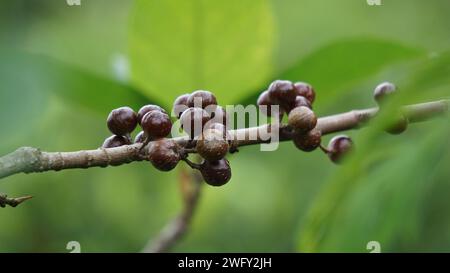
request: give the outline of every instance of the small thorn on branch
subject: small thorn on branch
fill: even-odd
[[[8,205],[12,207],[15,207],[24,202],[32,198],[32,196],[25,196],[21,197],[13,198],[8,197],[6,194],[1,194],[0,192],[0,207],[3,208],[5,208],[7,204]]]

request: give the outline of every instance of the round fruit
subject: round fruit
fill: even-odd
[[[403,115],[399,115],[394,121],[390,122],[390,123],[386,129],[386,133],[387,132],[394,135],[403,133],[408,127],[408,120]]]
[[[156,138],[160,138],[165,137],[170,134],[172,126],[171,120],[167,114],[159,111],[151,111],[144,115],[141,124],[142,128],[145,133],[146,137]]]
[[[395,92],[396,90],[396,86],[393,84],[389,82],[383,82],[376,87],[374,91],[374,98],[377,102],[379,104],[383,102],[388,95]]]
[[[321,140],[321,133],[318,129],[314,129],[306,133],[294,134],[293,141],[296,147],[301,150],[306,152],[310,152],[313,151],[320,146]]]
[[[310,84],[302,82],[296,82],[294,85],[296,92],[297,95],[300,96],[304,97],[308,100],[310,104],[314,104],[313,103],[315,99],[315,92],[313,88]]]
[[[153,111],[157,111],[165,113],[167,112],[162,108],[160,106],[154,105],[145,105],[139,110],[138,115],[138,122],[140,125],[143,118],[148,112]]]
[[[260,106],[266,106],[264,107],[260,107],[260,111],[265,115],[270,117],[271,115],[272,117],[272,108],[273,105],[277,105],[279,103],[274,103],[271,99],[269,93],[269,91],[265,91],[261,93],[257,101],[257,105]],[[277,108],[279,113],[283,111],[281,108]],[[277,114],[275,113],[273,113],[273,114]]]
[[[269,86],[268,91],[270,99],[273,103],[274,104],[280,104],[281,108],[285,108],[292,104],[295,100],[296,96],[297,96],[296,91],[292,82],[283,80],[276,80]]]
[[[198,107],[203,109],[210,105],[217,105],[217,101],[216,98],[211,92],[202,90],[199,90],[194,92],[188,97],[187,103],[189,107]]]
[[[229,117],[226,111],[223,107],[219,106],[211,106],[213,105],[206,107],[206,110],[210,117],[211,117],[210,122],[219,123],[226,125],[228,124],[229,118]]]
[[[227,183],[231,178],[231,168],[227,159],[226,158],[216,161],[212,161],[212,162],[205,160],[200,167],[200,171],[206,183],[212,186],[221,186]]]
[[[124,136],[130,134],[136,128],[137,124],[137,116],[135,112],[129,107],[120,107],[120,108],[112,110],[109,115],[107,119],[107,125],[110,131],[114,134],[120,136]]]
[[[198,154],[208,161],[215,161],[224,158],[228,151],[229,147],[228,141],[224,138],[223,131],[215,129],[206,129],[203,133],[197,142],[196,147]]]
[[[111,148],[118,147],[131,144],[127,137],[114,135],[109,137],[103,142],[102,148]]]
[[[313,111],[310,109],[304,106],[300,106],[295,108],[289,113],[288,120],[288,124],[295,130],[301,132],[306,132],[311,130],[314,129],[317,123],[317,118]]]
[[[229,141],[230,139],[231,141],[231,137],[226,126],[221,123],[212,123],[210,122],[212,121],[208,122],[205,128],[205,130],[217,130],[221,132],[224,139]]]
[[[328,147],[328,155],[332,162],[336,163],[340,163],[345,156],[353,149],[353,142],[350,137],[349,137],[345,135],[341,135],[335,137],[330,140]]]
[[[179,119],[181,115],[188,107],[188,101],[190,94],[183,94],[176,98],[176,99],[173,104],[173,111],[177,118]]]
[[[308,108],[312,110],[312,106],[311,104],[305,97],[301,96],[297,96],[294,102],[289,107],[287,110],[289,111],[287,112],[293,111],[291,110],[297,107],[303,106]]]
[[[169,171],[175,168],[181,158],[179,153],[177,144],[173,140],[169,139],[162,139],[151,142],[148,152],[149,156],[149,160],[156,169],[163,171]]]
[[[210,120],[210,116],[209,115],[204,109],[198,108],[190,108],[183,112],[183,113],[180,118],[181,124],[181,126],[186,133],[192,138],[201,134],[205,125]]]

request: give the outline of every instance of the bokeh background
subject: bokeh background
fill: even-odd
[[[313,84],[317,91],[316,114],[324,115],[373,106],[372,89],[380,82],[388,80],[396,83],[402,93],[388,106],[392,109],[401,104],[445,98],[450,96],[450,2],[446,0],[382,0],[382,6],[369,6],[365,0],[216,0],[81,0],[81,6],[69,6],[65,0],[1,0],[0,6],[0,154],[6,154],[21,146],[33,146],[54,152],[98,148],[108,134],[105,121],[110,109],[127,104],[136,110],[145,103],[156,103],[169,109],[176,95],[198,89],[212,90],[223,105],[254,103],[258,94],[274,79],[302,80]],[[450,125],[448,116],[412,126],[401,136],[392,136],[382,132],[383,117],[375,120],[369,128],[348,132],[357,145],[355,152],[343,166],[335,166],[319,151],[308,154],[296,150],[292,143],[283,143],[276,152],[260,152],[258,147],[247,147],[229,157],[233,172],[232,182],[221,188],[203,187],[202,197],[190,231],[174,250],[182,252],[368,252],[366,246],[369,241],[379,241],[383,252],[411,252],[450,251]],[[15,196],[30,194],[36,198],[15,209],[0,209],[0,252],[66,252],[67,241],[80,241],[82,252],[137,252],[182,208],[178,184],[179,174],[184,168],[182,163],[171,173],[157,172],[147,161],[114,168],[81,170],[15,176],[0,180],[0,191]]]

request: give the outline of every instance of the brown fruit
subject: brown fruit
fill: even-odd
[[[295,108],[289,113],[288,120],[288,124],[295,130],[301,132],[306,132],[311,130],[314,129],[317,123],[317,118],[313,111],[310,109],[304,106],[300,106]]]
[[[224,132],[216,129],[206,129],[203,133],[197,142],[196,147],[198,154],[208,161],[215,161],[224,158],[228,151],[229,147],[228,141],[224,138],[223,133]]]
[[[314,129],[306,133],[300,133],[294,134],[293,141],[296,147],[301,150],[306,152],[310,152],[313,151],[320,146],[321,140],[321,133],[318,129]]]
[[[231,178],[231,168],[227,159],[224,158],[220,160],[211,162],[206,160],[205,159],[200,168],[200,171],[206,183],[212,186],[221,186],[227,183]]]
[[[148,152],[149,160],[156,169],[163,171],[169,171],[175,168],[181,158],[178,150],[178,146],[173,140],[169,139],[160,139],[155,141],[151,142]]]

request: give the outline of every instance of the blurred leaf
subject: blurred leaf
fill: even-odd
[[[383,68],[394,63],[421,56],[425,52],[392,41],[388,41],[375,38],[356,38],[335,42],[316,51],[297,63],[294,67],[282,74],[282,78],[292,80],[303,80],[311,83],[319,92],[323,90],[329,95],[348,85],[356,83],[378,72]]]
[[[338,170],[332,174],[326,186],[316,199],[306,219],[301,223],[298,250],[304,252],[334,252],[339,251],[366,252],[366,244],[370,241],[379,241],[385,251],[403,251],[397,247],[404,242],[410,242],[419,237],[418,233],[421,228],[422,209],[426,203],[429,188],[432,187],[433,175],[436,171],[448,149],[441,149],[449,145],[450,127],[444,125],[449,122],[444,120],[430,124],[420,124],[422,128],[428,125],[429,130],[433,129],[433,133],[426,136],[418,134],[414,137],[406,135],[401,140],[391,136],[382,136],[373,129],[363,133],[356,143],[358,149],[353,158]],[[388,153],[382,149],[390,146]],[[424,251],[420,249],[415,251]]]
[[[229,103],[243,96],[244,92],[255,88],[265,82],[272,71],[271,60],[274,27],[272,21],[272,16],[268,1],[264,0],[243,1],[237,0],[206,1],[202,0],[176,1],[138,0],[132,15],[133,21],[131,28],[131,56],[132,78],[138,85],[144,87],[145,91],[164,101],[167,105],[171,105],[175,97],[182,93],[190,92],[197,89],[205,89],[213,91],[220,100],[221,104]]]
[[[375,38],[353,38],[334,42],[321,48],[300,60],[291,68],[277,77],[279,79],[285,79],[295,81],[304,81],[312,84],[315,88],[320,97],[320,101],[330,103],[334,102],[334,95],[338,94],[343,88],[347,88],[379,72],[384,68],[395,63],[423,56],[423,51],[394,42]],[[258,96],[261,91],[267,88],[270,83],[267,83],[253,94],[245,101],[251,103],[255,103]]]
[[[441,71],[446,69],[450,63],[448,58],[443,57],[439,60],[429,59],[416,64],[419,69],[414,69],[407,88],[385,106],[385,111],[372,121],[370,127],[355,133],[355,152],[345,165],[341,166],[329,177],[328,182],[313,203],[310,211],[300,225],[298,251],[366,251],[365,246],[369,241],[375,240],[380,242],[386,251],[402,251],[401,246],[419,240],[419,232],[424,224],[422,211],[428,201],[427,196],[432,184],[434,175],[438,170],[435,166],[443,166],[442,161],[448,149],[450,134],[448,118],[440,119],[421,124],[411,124],[409,129],[402,135],[397,137],[387,135],[382,132],[382,127],[398,107],[409,101],[426,100],[441,98],[443,94],[449,94],[446,78]]]
[[[12,144],[17,136],[25,136],[32,132],[39,121],[46,112],[49,97],[56,95],[62,98],[68,103],[85,107],[105,116],[112,109],[119,106],[128,105],[136,109],[149,100],[130,87],[92,74],[50,58],[32,54],[4,49],[0,51],[0,99],[0,124],[2,128],[0,135],[4,140],[0,146],[5,147]]]
[[[63,98],[70,103],[74,103],[98,112],[102,114],[106,114],[115,107],[126,105],[137,108],[148,100],[131,87],[93,74],[48,57],[23,52],[2,50],[1,53],[2,62],[0,66],[4,72],[1,76],[10,80],[2,83],[2,89],[12,91],[16,91],[32,93],[36,96],[41,96],[45,97],[50,92]],[[32,85],[32,91],[25,91],[31,87]],[[15,107],[20,106],[22,109],[22,105],[15,105]],[[26,84],[28,86],[20,86]],[[11,95],[10,99],[14,99]],[[3,101],[8,103],[8,100]]]

